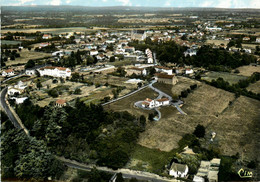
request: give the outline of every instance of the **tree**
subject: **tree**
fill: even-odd
[[[28,68],[33,68],[35,66],[35,62],[34,61],[30,59],[26,64],[25,66],[26,70]]]
[[[111,56],[109,61],[111,62],[115,62],[115,56]]]
[[[202,125],[198,124],[195,129],[193,133],[196,137],[201,138],[203,138],[205,135],[205,127]]]
[[[95,168],[91,169],[90,176],[88,180],[88,182],[93,182],[102,181],[102,178],[100,172],[94,167]]]
[[[118,173],[117,175],[116,182],[124,182],[125,181],[122,175],[122,173]]]
[[[142,87],[142,83],[140,82],[138,82],[137,86],[138,84],[138,88],[141,88]]]
[[[41,82],[39,81],[41,80],[38,80],[36,85],[39,90],[40,90],[40,89],[42,86]]]
[[[76,88],[74,92],[74,94],[80,95],[81,93],[81,89],[80,88]]]

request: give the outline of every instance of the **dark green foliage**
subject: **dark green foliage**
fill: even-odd
[[[78,94],[77,95],[81,94],[81,89],[80,88],[76,88],[74,92],[74,94]]]
[[[16,111],[20,118],[23,122],[25,126],[27,129],[31,129],[33,127],[34,123],[37,119],[42,117],[43,115],[43,111],[44,109],[38,106],[39,105],[34,106],[30,99],[26,99],[24,102],[16,107]]]
[[[109,60],[111,62],[115,62],[115,56],[111,56]]]
[[[2,157],[1,161],[3,178],[12,178],[16,177],[20,179],[32,179],[32,178],[37,180],[42,179],[46,179],[47,177],[51,177],[55,179],[59,178],[62,174],[65,168],[64,165],[55,159],[53,155],[47,151],[47,149],[43,141],[34,139],[36,138],[26,136],[22,130],[18,131],[17,129],[5,128],[1,137],[1,141],[2,143],[1,147]]]
[[[35,62],[34,61],[30,59],[26,64],[25,67],[25,69],[29,68],[33,68],[35,66]]]
[[[235,181],[233,180],[239,181],[242,179],[238,176],[237,171],[235,171],[232,167],[236,160],[237,159],[234,159],[230,157],[221,157],[221,162],[219,170],[219,176],[218,174],[219,180],[220,181]]]
[[[257,167],[257,162],[253,160],[251,161],[247,164],[248,169],[249,168],[254,169]]]
[[[198,124],[195,129],[193,133],[196,137],[201,138],[203,138],[205,135],[205,127],[202,125]]]
[[[116,182],[124,182],[125,181],[122,175],[122,173],[118,173],[117,175]]]

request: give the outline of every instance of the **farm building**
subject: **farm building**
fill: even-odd
[[[158,73],[155,74],[155,75],[157,79],[157,80],[159,83],[163,83],[168,84],[175,85],[178,81],[177,77],[174,75],[170,75]]]

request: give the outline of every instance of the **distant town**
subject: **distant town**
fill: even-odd
[[[57,10],[51,6],[2,6],[1,11],[1,119],[1,180],[6,181],[78,181],[88,181],[92,182],[107,181],[115,182],[178,181],[212,182],[225,181],[260,181],[260,124],[260,36],[260,9],[181,8],[101,7],[57,6]]]

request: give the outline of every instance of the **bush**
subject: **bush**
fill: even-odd
[[[205,135],[205,127],[202,125],[198,124],[196,127],[194,132],[193,133],[196,137],[201,138],[203,138]]]
[[[247,165],[248,168],[255,169],[257,167],[257,163],[256,162],[252,160],[253,161],[250,161]]]

